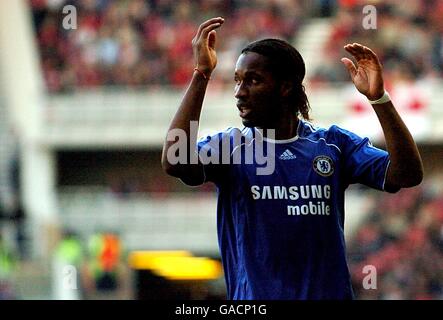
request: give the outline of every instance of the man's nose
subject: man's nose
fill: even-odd
[[[241,82],[235,86],[234,94],[235,98],[240,99],[238,98],[243,98],[247,95],[247,91],[243,82]]]

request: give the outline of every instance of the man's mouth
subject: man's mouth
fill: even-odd
[[[240,117],[242,118],[246,118],[249,113],[250,113],[250,109],[240,109],[239,114]]]
[[[241,118],[245,118],[250,113],[251,109],[247,108],[245,105],[237,104],[237,108],[239,109],[239,115]]]

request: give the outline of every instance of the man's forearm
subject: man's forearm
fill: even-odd
[[[195,70],[190,84],[187,89],[180,105],[168,129],[168,133],[175,129],[179,129],[185,131],[188,146],[189,154],[193,151],[190,150],[196,146],[196,136],[191,135],[190,129],[191,121],[199,121],[205,94],[208,83],[208,79],[206,79]],[[169,147],[176,143],[176,140],[170,141],[167,137],[164,142],[162,158],[162,166],[166,171],[171,170],[171,166],[167,159],[167,155]]]
[[[199,121],[200,116],[203,102],[208,82],[208,80],[204,78],[195,70],[190,84],[187,89],[180,105],[169,127],[169,131],[170,130],[177,128],[184,130],[189,136],[190,124],[191,121]]]
[[[405,187],[411,187],[417,185],[422,181],[423,175],[423,167],[421,158],[417,147],[411,134],[395,108],[391,101],[381,104],[374,104],[373,107],[381,124],[386,142],[387,151],[389,152],[391,164],[388,170],[386,181],[386,185],[393,189]]]

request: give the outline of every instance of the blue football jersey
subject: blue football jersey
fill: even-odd
[[[344,191],[351,183],[361,183],[376,189],[383,190],[389,161],[388,153],[371,145],[368,140],[336,126],[326,129],[313,127],[309,122],[299,120],[296,137],[286,140],[274,140],[263,138],[261,131],[255,128],[231,128],[200,140],[198,144],[199,157],[204,164],[205,182],[211,181],[216,184],[218,193],[217,216],[218,241],[224,269],[228,299],[353,299],[353,293],[346,258],[344,231]],[[273,173],[259,174],[257,169],[265,166],[263,159],[257,159],[258,154],[267,155]]]

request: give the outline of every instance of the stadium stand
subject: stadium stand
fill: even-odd
[[[359,42],[364,43],[375,51],[383,62],[385,75],[389,83],[395,82],[402,78],[419,80],[425,78],[441,78],[443,74],[443,56],[442,52],[443,44],[442,40],[443,24],[441,18],[443,11],[443,3],[439,1],[426,1],[416,0],[409,2],[406,7],[401,1],[392,1],[375,2],[377,13],[377,29],[368,29],[362,28],[362,4],[366,5],[372,2],[352,1],[339,1],[335,16],[331,18],[332,31],[321,52],[323,63],[314,73],[310,80],[319,85],[326,85],[336,82],[347,81],[348,75],[340,65],[335,63],[342,55],[341,47],[337,43]]]
[[[70,91],[76,88],[88,88],[102,86],[123,86],[127,87],[142,86],[156,87],[163,86],[183,87],[190,80],[189,65],[193,58],[190,44],[199,21],[215,14],[229,17],[231,23],[219,32],[223,40],[218,49],[221,63],[217,71],[219,75],[213,78],[222,86],[226,84],[232,87],[232,73],[230,64],[222,65],[226,57],[232,57],[247,43],[259,37],[274,36],[291,39],[295,36],[303,20],[301,5],[302,1],[192,1],[144,1],[140,0],[119,2],[113,1],[80,1],[76,3],[79,17],[79,28],[74,32],[62,29],[60,10],[61,2],[51,7],[45,1],[31,1],[43,68],[48,90],[52,92]]]
[[[374,206],[369,209],[369,213],[348,244],[349,261],[357,297],[362,299],[408,300],[435,299],[442,300],[443,293],[443,193],[435,187],[439,185],[428,183],[419,188],[407,189],[393,195],[377,194]],[[362,271],[365,265],[375,266],[377,273],[377,290],[365,289],[362,285],[364,277],[368,275]]]

